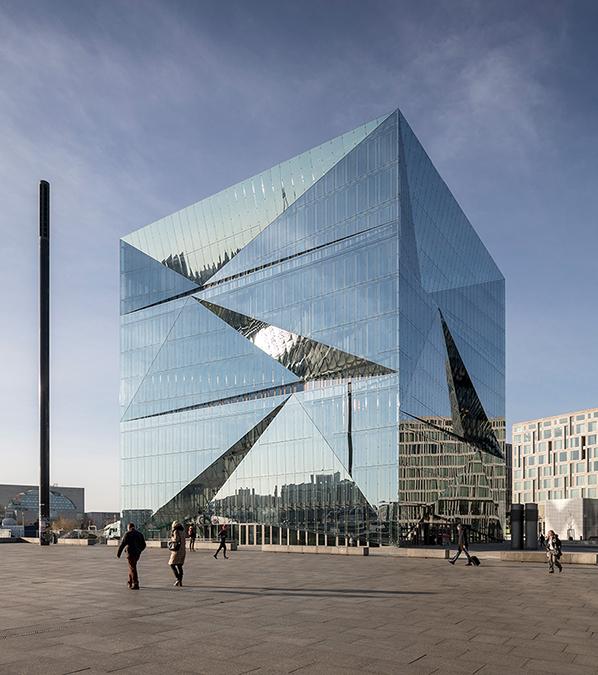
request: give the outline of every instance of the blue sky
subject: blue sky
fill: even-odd
[[[598,4],[588,0],[552,2],[394,1],[210,2],[85,1],[26,2],[5,0],[0,5],[0,311],[0,483],[37,481],[37,191],[39,178],[51,180],[53,193],[52,482],[85,486],[89,509],[111,509],[119,505],[118,390],[118,240],[122,235],[399,106],[507,278],[507,422],[598,405],[598,327],[596,265],[598,250],[598,77]]]

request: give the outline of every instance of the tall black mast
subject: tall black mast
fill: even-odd
[[[39,540],[41,545],[49,545],[50,495],[49,456],[50,442],[49,377],[49,332],[50,314],[49,310],[50,264],[49,230],[50,224],[50,184],[43,179],[40,183],[39,214],[40,273],[40,346],[39,399],[40,429],[40,473],[39,496]]]

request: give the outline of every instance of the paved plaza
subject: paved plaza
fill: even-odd
[[[137,592],[126,589],[126,562],[115,558],[116,548],[103,546],[83,547],[54,546],[42,549],[32,544],[0,545],[0,673],[8,675],[86,673],[302,673],[552,673],[598,673],[598,567],[568,565],[562,574],[548,575],[545,565],[485,560],[480,568],[467,567],[460,560],[454,568],[442,560],[412,559],[381,556],[357,557],[318,555],[291,555],[245,551],[232,552],[230,560],[214,560],[208,551],[187,554],[184,589],[174,588],[165,550],[146,550],[140,565],[142,589]]]

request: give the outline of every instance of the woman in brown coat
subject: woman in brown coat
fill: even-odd
[[[173,571],[176,579],[175,586],[182,587],[183,573],[183,566],[185,559],[186,550],[185,543],[185,535],[183,525],[178,521],[173,521],[172,526],[171,537],[169,543],[169,548],[171,552],[168,563]]]

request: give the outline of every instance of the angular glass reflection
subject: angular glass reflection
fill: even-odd
[[[284,401],[241,438],[172,499],[153,514],[149,527],[167,532],[174,519],[189,520],[198,516],[207,514],[209,510],[208,505],[217,492],[226,482],[284,406],[286,401]]]
[[[232,327],[256,346],[303,380],[324,379],[334,379],[358,377],[369,377],[390,374],[394,371],[356,356],[282,329],[206,301],[198,298],[199,302]]]
[[[191,297],[186,298],[177,318],[132,399],[123,419],[129,420],[196,406],[298,381],[298,377],[241,336],[228,325]]]
[[[441,319],[448,357],[446,370],[453,416],[453,425],[455,432],[473,445],[499,458],[503,458],[503,454],[500,449],[490,423],[486,415],[444,318],[441,312]]]
[[[121,423],[121,480],[123,488],[123,509],[150,509],[154,512],[169,501],[279,405],[288,397],[279,395],[173,413],[169,413]]]
[[[293,394],[275,420],[260,438],[213,500],[212,511],[218,516],[232,517],[235,522],[256,522],[331,535],[362,537],[379,530],[377,515],[323,436],[315,426],[298,399]]]
[[[387,116],[382,116],[321,145],[175,213],[127,235],[123,240],[153,258],[197,283],[203,283],[227,263],[260,232],[304,193],[315,185],[339,160],[367,137]]]
[[[120,245],[121,294],[121,315],[167,300],[171,300],[178,295],[184,294],[197,289],[198,285],[147,255],[121,240]]]

